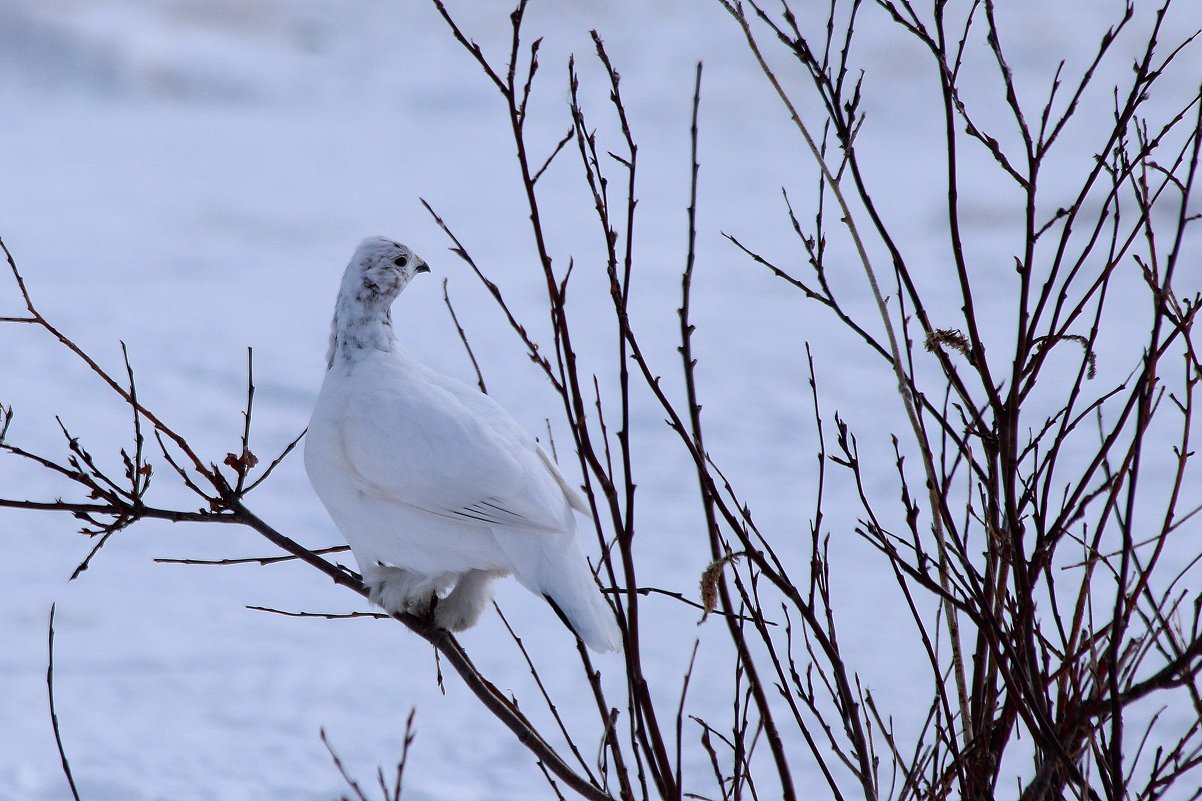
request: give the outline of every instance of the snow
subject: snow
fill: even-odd
[[[427,3],[155,0],[8,0],[0,9],[0,229],[43,312],[112,370],[120,370],[119,339],[128,345],[143,398],[206,455],[236,450],[245,390],[245,347],[254,346],[257,390],[253,450],[273,456],[305,426],[320,384],[331,306],[348,250],[366,234],[401,239],[431,263],[434,279],[412,285],[395,310],[398,334],[418,359],[475,380],[440,298],[444,276],[494,395],[533,433],[558,414],[557,401],[417,198],[424,197],[444,217],[544,343],[542,292],[500,100]],[[429,647],[393,623],[286,619],[245,609],[248,604],[316,611],[360,610],[359,600],[300,566],[204,568],[154,564],[153,557],[216,558],[272,554],[251,531],[144,522],[116,537],[75,583],[66,579],[90,547],[69,518],[1,511],[0,524],[0,799],[39,801],[66,797],[45,703],[46,614],[57,601],[56,693],[63,737],[85,800],[334,799],[344,788],[317,736],[322,725],[352,773],[365,779],[399,755],[408,709],[418,707],[406,799],[551,797],[529,754],[449,674],[440,692]],[[806,384],[804,341],[813,341],[827,422],[838,409],[885,469],[872,474],[882,491],[894,493],[887,433],[904,425],[879,410],[894,385],[863,347],[735,250],[722,231],[773,257],[795,262],[799,251],[781,207],[780,185],[806,210],[813,171],[784,113],[718,4],[680,0],[624,5],[545,0],[533,3],[527,32],[544,36],[542,87],[531,108],[532,137],[549,149],[568,127],[566,57],[576,52],[589,121],[612,133],[588,29],[600,30],[619,69],[640,149],[639,267],[633,311],[651,357],[674,387],[679,270],[683,267],[688,171],[688,122],[694,65],[704,59],[701,197],[695,306],[699,371],[712,452],[746,494],[762,528],[800,538],[812,513],[815,440]],[[862,146],[880,168],[877,191],[916,261],[929,254],[932,285],[941,278],[937,143],[940,128],[918,85],[933,78],[920,52],[866,10],[858,32],[868,61],[869,119]],[[18,412],[8,436],[29,450],[63,453],[55,413],[105,461],[130,437],[127,411],[40,331],[3,326],[0,401]],[[635,412],[642,562],[655,584],[691,593],[707,561],[691,478],[654,403],[640,394]],[[912,638],[887,577],[846,521],[832,520],[842,638],[877,697],[903,701],[927,679],[922,667],[896,661]],[[1119,4],[1080,0],[1056,5],[1022,3],[1012,18],[1012,62],[1021,85],[1041,97],[1059,52],[1080,68]],[[571,151],[543,179],[557,264],[576,257],[575,299],[603,289],[596,229]],[[249,503],[278,529],[315,548],[340,542],[293,455]],[[984,178],[968,185],[966,222],[985,291],[1009,287],[1013,244],[1004,237],[1013,198]],[[663,619],[645,654],[651,680],[670,707],[696,635],[720,661],[722,633],[667,600],[645,601]],[[584,698],[579,672],[555,669],[565,636],[543,606],[511,582],[498,583],[498,602],[541,660],[553,695]],[[493,615],[461,638],[488,677],[536,707],[525,666]],[[508,43],[508,12],[493,2],[457,2],[452,9],[488,54],[500,59]],[[604,315],[574,300],[582,358],[606,364],[613,333]],[[47,498],[66,490],[9,457],[0,460],[3,494]],[[1061,166],[1046,180],[1066,184],[1088,159],[1089,127],[1066,130]],[[725,675],[695,675],[691,696],[703,714],[725,710]],[[853,309],[870,309],[861,274],[853,270],[833,278]],[[1196,90],[1188,65],[1166,84],[1170,103]],[[1173,31],[1202,27],[1202,9],[1182,2]],[[163,504],[179,501],[166,467],[152,454]],[[564,708],[579,731],[593,731],[588,703]],[[798,757],[799,785],[821,787],[817,773]],[[988,160],[966,147],[966,169],[981,175]],[[0,315],[20,311],[5,277]],[[976,63],[973,84],[987,89],[993,67]],[[602,671],[619,673],[618,657],[601,657]],[[984,325],[1005,326],[1003,308]],[[568,437],[556,427],[562,462]]]

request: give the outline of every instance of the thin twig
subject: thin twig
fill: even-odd
[[[48,662],[46,678],[52,727],[56,745],[60,757],[62,770],[67,781],[74,801],[80,801],[80,795],[76,786],[62,740],[55,702],[53,674],[54,664],[54,621],[56,605],[52,604],[50,611],[48,630]]]
[[[152,561],[161,564],[173,564],[207,566],[222,566],[246,564],[257,564],[261,566],[265,566],[299,559],[293,555],[283,556],[232,558],[213,560],[207,560],[184,558],[156,558]],[[343,545],[324,548],[314,549],[310,552],[319,555],[351,551],[350,546]]]
[[[331,620],[338,619],[354,619],[358,618],[389,619],[391,615],[373,612],[327,613],[301,612],[288,611],[267,607],[252,605],[246,605],[246,609],[290,617],[307,618],[315,618]]]
[[[458,318],[450,300],[448,290],[448,279],[444,277],[442,284],[444,302],[449,312],[459,337],[471,362],[477,378],[477,383],[482,393],[488,394],[488,392],[481,369],[468,340],[465,332]]]
[[[326,748],[337,770],[347,785],[355,795],[358,801],[369,801],[358,784],[349,774],[345,768],[340,758],[329,741],[326,734],[324,727],[319,728],[319,735],[322,742]]]

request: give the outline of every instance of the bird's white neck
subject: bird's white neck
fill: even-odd
[[[360,291],[350,295],[345,291],[339,294],[332,323],[327,358],[327,367],[331,369],[338,360],[353,362],[374,351],[391,351],[398,348],[399,344],[393,331],[390,309],[393,298],[380,295],[362,287]]]

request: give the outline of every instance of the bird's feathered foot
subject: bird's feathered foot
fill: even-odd
[[[399,568],[379,565],[364,571],[364,582],[369,587],[369,600],[391,614],[407,613],[423,618],[429,615],[436,598],[440,583],[437,579]]]
[[[453,632],[461,631],[474,626],[492,598],[491,580],[503,574],[494,571],[470,570],[460,576],[453,590],[443,598],[438,600],[434,609],[434,621],[437,626]]]

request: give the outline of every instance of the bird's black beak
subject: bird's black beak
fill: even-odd
[[[429,266],[424,261],[419,263],[415,269],[415,273],[426,273],[430,272]]]

